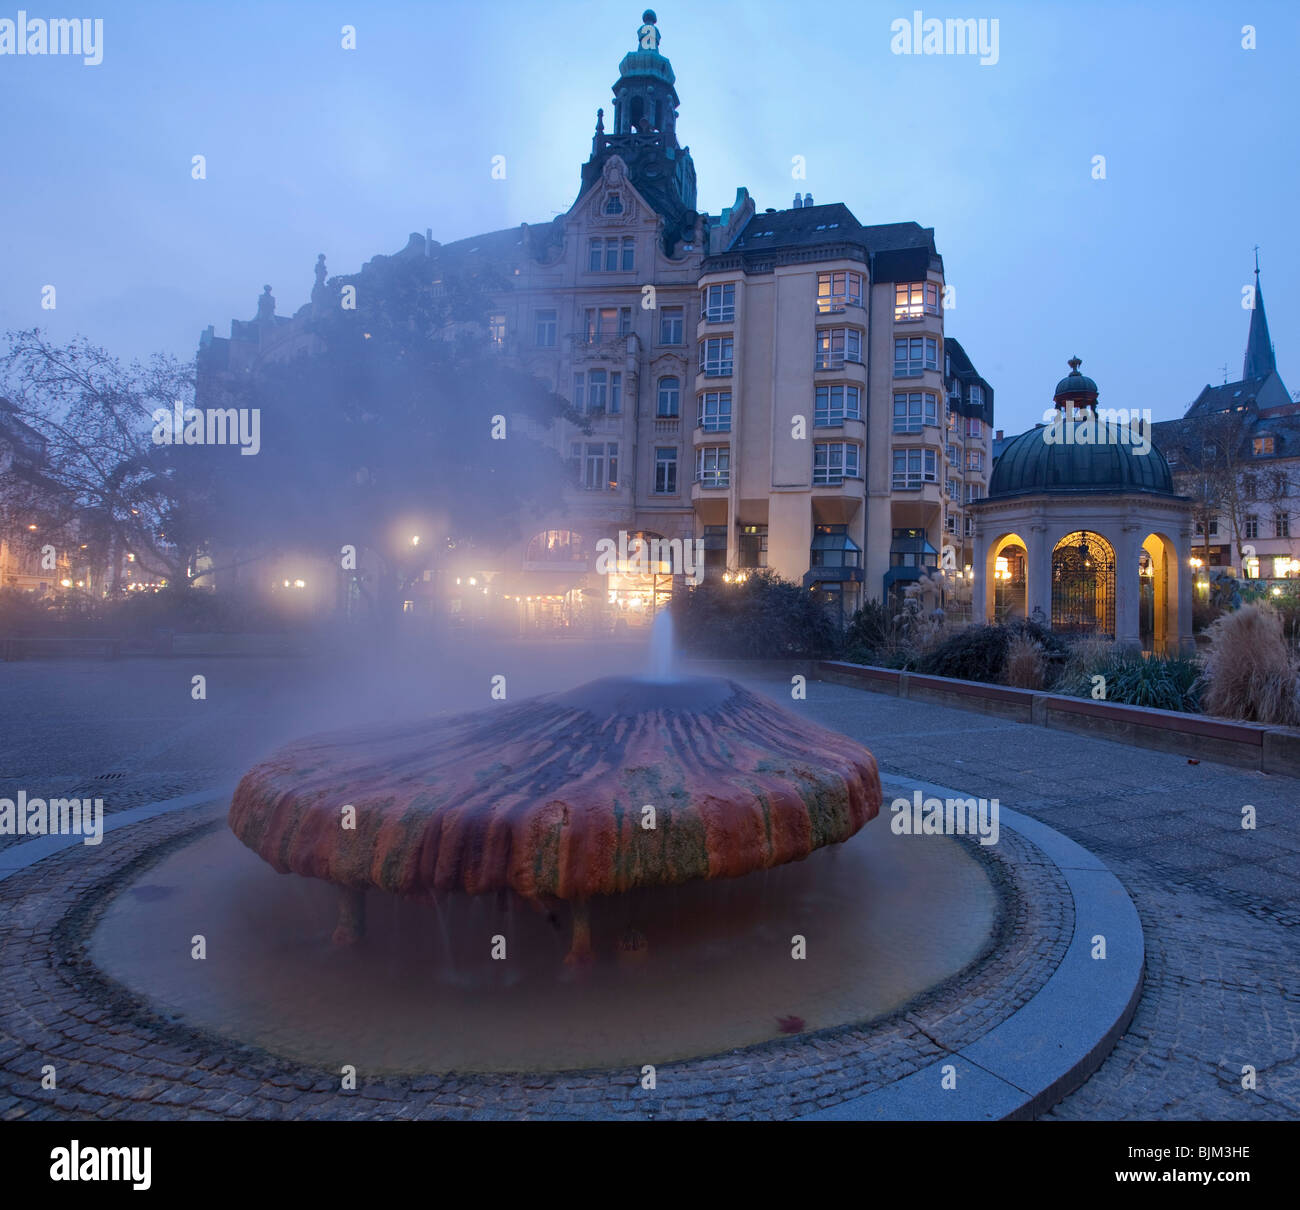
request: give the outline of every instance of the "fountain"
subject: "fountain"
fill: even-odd
[[[730,879],[804,859],[817,849],[848,840],[880,810],[881,786],[872,753],[841,735],[813,725],[727,679],[671,676],[671,616],[664,613],[653,627],[651,676],[605,677],[573,690],[465,715],[312,737],[288,746],[249,772],[237,786],[228,817],[235,836],[278,871],[331,882],[342,888],[335,944],[352,945],[364,934],[364,894],[370,889],[424,901],[448,892],[477,896],[513,892],[542,912],[568,903],[573,926],[566,964],[584,964],[592,958],[588,904],[591,899],[701,880]]]

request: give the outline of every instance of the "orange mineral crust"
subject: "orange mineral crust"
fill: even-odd
[[[411,897],[456,890],[474,895],[509,889],[531,900],[581,900],[636,888],[742,875],[803,858],[819,847],[845,841],[879,812],[882,795],[876,763],[869,751],[843,736],[807,722],[730,681],[700,678],[669,682],[609,677],[573,691],[458,717],[324,735],[295,742],[249,772],[235,791],[228,822],[240,840],[275,868],[361,890],[373,888]]]

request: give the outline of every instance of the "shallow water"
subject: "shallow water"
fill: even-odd
[[[402,901],[375,891],[367,896],[368,932],[360,947],[339,951],[330,946],[338,890],[320,881],[276,874],[223,828],[169,855],[118,894],[92,937],[91,958],[109,975],[186,1021],[301,1061],[371,1071],[539,1071],[659,1063],[749,1045],[793,1032],[870,1019],[894,1010],[976,958],[993,928],[998,898],[981,865],[951,838],[894,836],[885,813],[845,844],[817,851],[807,860],[739,879],[648,890],[591,902],[594,965],[577,977],[562,961],[568,945],[567,909],[553,922],[513,896],[448,896],[435,905]],[[191,958],[191,937],[206,937],[207,959]],[[631,928],[645,941],[635,952],[619,948]],[[806,938],[806,960],[791,958],[793,935]],[[492,959],[493,937],[505,937],[506,959]]]

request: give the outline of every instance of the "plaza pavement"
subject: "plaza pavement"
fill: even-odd
[[[987,797],[1041,820],[1099,855],[1122,881],[1137,906],[1147,940],[1146,986],[1130,1029],[1094,1076],[1048,1115],[1058,1119],[1255,1119],[1300,1117],[1300,910],[1295,891],[1300,872],[1300,782],[969,712],[820,682],[809,683],[807,702],[791,702],[788,678],[761,673],[741,678],[794,709],[867,743],[887,773],[950,786],[964,795]],[[391,662],[363,656],[31,662],[0,665],[0,796],[95,794],[110,813],[229,782],[278,743],[313,730],[489,704],[489,676],[506,674],[510,701],[643,667],[640,643],[589,646],[551,641],[526,644],[457,644],[450,654],[412,648]],[[206,701],[190,698],[190,676],[208,676]],[[1242,1090],[1242,1067],[1255,1067],[1257,1089]],[[1241,828],[1242,806],[1256,810],[1256,830]]]

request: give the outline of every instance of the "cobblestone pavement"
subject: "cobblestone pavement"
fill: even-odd
[[[1295,886],[1300,870],[1300,782],[942,707],[814,681],[807,702],[790,702],[787,679],[746,678],[792,708],[868,743],[886,772],[936,782],[975,796],[993,797],[1054,827],[1102,857],[1132,894],[1147,936],[1147,986],[1130,1029],[1095,1075],[1047,1116],[1054,1118],[1286,1118],[1300,1114],[1300,983]],[[490,675],[505,673],[511,700],[642,666],[637,645],[536,644],[461,649],[436,659],[418,651],[386,666],[357,658],[79,661],[0,664],[0,795],[95,792],[110,812],[229,780],[281,741],[318,728],[487,704]],[[357,1106],[339,1110],[335,1091],[314,1107],[300,1099],[321,1080],[254,1054],[234,1065],[224,1052],[199,1053],[156,1021],[136,1021],[123,1027],[140,1032],[111,1072],[91,1073],[92,1085],[58,1104],[36,1105],[34,1115],[339,1116],[497,1115],[580,1116],[589,1090],[514,1090],[491,1108],[458,1080],[429,1078],[426,1100],[410,1099],[417,1088],[373,1087]],[[81,1044],[118,1024],[75,969],[59,969],[59,945],[41,930],[67,910],[63,908],[7,922],[5,944],[39,948],[43,974],[25,984],[9,950],[0,960],[5,1005],[14,1007],[0,1050],[8,1088],[0,1094],[0,1118],[22,1116],[40,1097],[17,1096],[13,1080],[30,1089],[41,1063],[24,1036],[32,1025],[59,1029],[48,1050],[73,1064]],[[775,1096],[783,1079],[801,1086],[820,1072],[836,1090],[853,1082],[808,1044],[778,1043],[800,1057],[781,1059],[763,1085]],[[89,888],[61,875],[62,856],[0,884],[5,900],[35,884],[72,897]],[[719,1073],[703,1072],[677,1089],[682,1100],[661,1115],[696,1116],[708,1111],[694,1100]],[[42,996],[63,996],[71,987],[82,1010],[51,1026],[38,1015]],[[767,1094],[747,1107],[735,1086],[713,1112],[764,1116],[778,1107]],[[208,676],[208,700],[191,700],[190,677]],[[1258,828],[1243,830],[1240,812],[1248,803],[1257,809]],[[620,1093],[631,1117],[645,1114],[630,1087]],[[138,826],[168,836],[177,816]],[[1256,1068],[1258,1089],[1242,1090],[1242,1067]],[[807,1108],[844,1098],[835,1090],[807,1100]],[[275,1110],[257,1090],[263,1077],[271,1099],[294,1107]],[[100,849],[106,860],[117,848],[111,835]]]
[[[1056,1119],[1285,1119],[1300,1115],[1300,780],[1166,754],[980,714],[826,683],[812,683],[799,710],[868,744],[885,770],[949,786],[969,795],[990,797],[1045,822],[1101,857],[1127,888],[1139,912],[1148,950],[1144,994],[1128,1031],[1092,1079],[1047,1115]],[[789,697],[789,682],[765,678],[754,685]],[[1257,829],[1242,828],[1242,807],[1256,807]],[[1256,1068],[1257,1090],[1242,1089],[1245,1065]]]

